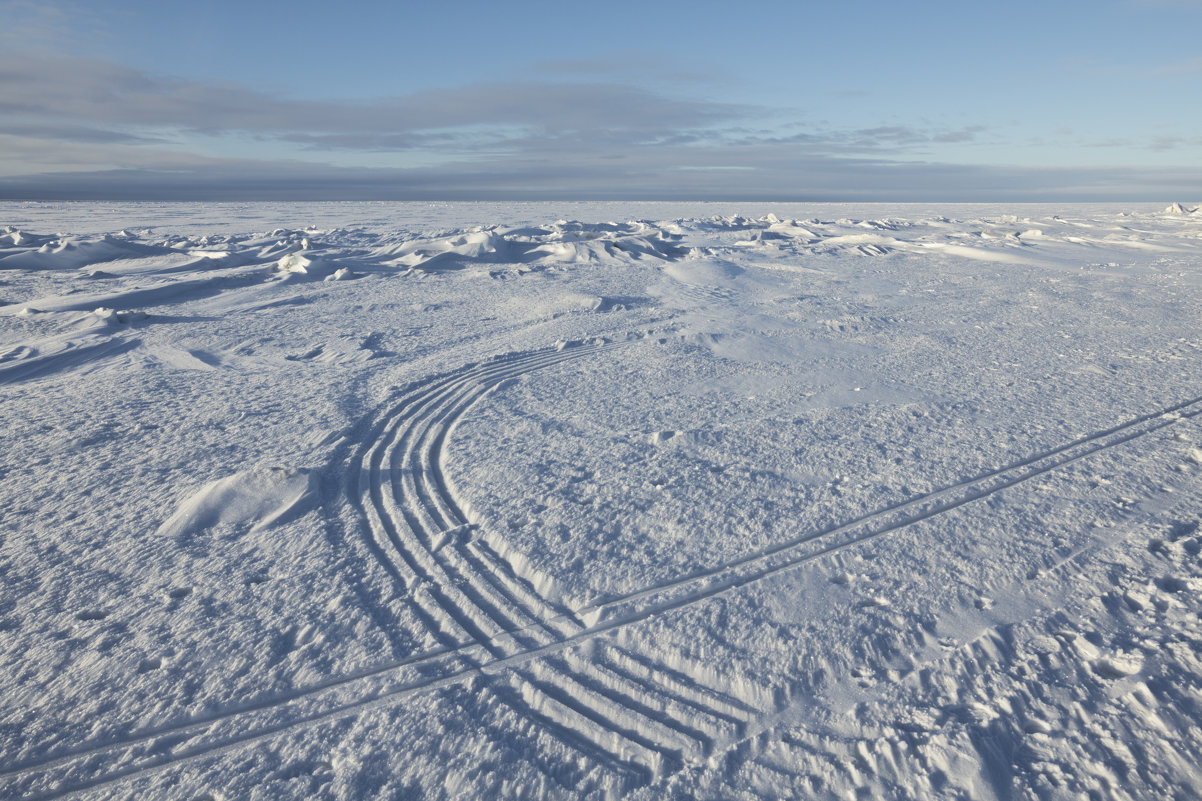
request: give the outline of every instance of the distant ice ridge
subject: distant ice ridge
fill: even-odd
[[[462,266],[466,263],[502,263],[537,265],[589,263],[605,260],[635,261],[646,258],[666,260],[679,257],[685,251],[680,245],[681,233],[667,226],[644,222],[590,224],[561,220],[548,226],[513,228],[474,228],[466,231],[420,238],[377,249],[376,256],[389,256],[382,263],[400,267],[435,270]]]
[[[705,254],[716,234],[724,246],[819,253],[851,252],[863,255],[884,255],[891,251],[928,252],[933,249],[993,261],[1010,261],[1045,235],[1041,228],[1002,221],[970,221],[967,230],[948,237],[951,222],[945,218],[919,220],[783,219],[771,214],[756,219],[735,215],[659,222],[641,221],[595,223],[561,220],[545,225],[512,227],[484,226],[425,233],[372,233],[346,228],[275,229],[267,233],[158,236],[150,229],[92,236],[33,234],[8,226],[0,236],[0,269],[81,270],[114,263],[97,277],[185,273],[192,269],[263,265],[278,274],[316,278],[346,278],[363,271],[414,270],[430,272],[499,264],[535,270],[560,265],[673,261]],[[1194,215],[1199,211],[1174,203],[1165,214]]]

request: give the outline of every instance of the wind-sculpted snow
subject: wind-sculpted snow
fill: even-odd
[[[299,207],[129,207],[118,231],[96,232],[113,208],[8,209],[15,224],[0,230],[0,378],[6,445],[0,457],[0,796],[7,798],[939,798],[1184,797],[1202,793],[1197,699],[1202,692],[1202,383],[1202,216],[1188,202],[1141,211],[975,207],[942,214],[899,207],[864,214],[799,205],[753,215],[660,213],[658,221],[559,221],[552,206],[516,210],[502,223],[415,206],[331,206],[302,223]],[[200,224],[220,213],[253,222],[258,232]]]
[[[443,236],[422,237],[376,251],[378,255],[387,256],[386,264],[424,270],[459,268],[474,264],[518,264],[544,267],[561,264],[675,259],[687,251],[678,244],[681,235],[666,227],[644,222],[597,224],[560,221],[547,226],[511,229],[499,228],[479,228]]]
[[[11,229],[6,235],[0,237],[0,247],[11,243],[10,247],[0,248],[0,269],[78,269],[106,262],[122,259],[134,259],[163,254],[168,251],[164,247],[144,244],[127,237],[104,236],[97,239],[78,239],[70,237],[55,237],[31,235]]]
[[[314,475],[309,471],[274,467],[244,472],[208,484],[181,505],[171,517],[166,520],[157,532],[161,536],[183,538],[196,536],[208,528],[218,526],[236,527],[250,525],[256,528],[270,527],[288,515],[293,514],[314,491]]]

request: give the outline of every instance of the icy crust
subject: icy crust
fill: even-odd
[[[672,207],[606,207],[589,221],[565,222],[553,206],[516,209],[481,226],[430,209],[358,206],[300,222],[296,207],[138,207],[104,233],[111,209],[44,209],[0,235],[0,428],[0,655],[0,796],[17,798],[104,797],[548,798],[1149,797],[1199,793],[1198,734],[1202,402],[1197,380],[1201,223],[1195,214],[1058,209],[883,210],[871,218],[813,206],[779,214],[677,214]]]

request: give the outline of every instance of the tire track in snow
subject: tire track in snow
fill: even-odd
[[[493,564],[496,575],[488,577],[492,588],[473,587],[468,591],[502,593],[501,603],[512,603],[525,618],[524,625],[511,627],[516,636],[539,626],[539,616],[530,612],[529,605],[543,600],[510,564],[486,547],[453,545],[449,542],[474,530],[447,492],[438,467],[429,456],[431,438],[439,449],[451,424],[485,393],[521,374],[582,356],[601,348],[591,348],[577,352],[540,353],[496,365],[488,365],[442,379],[416,391],[388,413],[382,436],[352,461],[351,472],[359,476],[358,487],[351,490],[353,501],[369,525],[371,549],[398,583],[402,593],[412,596],[437,591],[439,585],[462,583],[465,562]],[[455,610],[429,610],[452,635],[481,626],[489,627],[489,621],[479,618],[456,620]],[[475,638],[444,637],[444,644],[488,640],[494,636],[475,631]],[[470,609],[472,604],[457,587],[453,591],[460,607]],[[568,610],[557,608],[554,614],[564,616]],[[498,585],[508,585],[508,590],[497,591]]]
[[[526,665],[594,641],[599,636],[671,611],[686,608],[764,579],[795,566],[928,519],[1179,422],[1202,415],[1201,396],[1146,413],[1128,421],[937,490],[867,514],[840,525],[764,549],[700,573],[608,599],[572,614],[541,619],[538,628],[582,625],[575,633],[506,655],[498,643],[454,638],[438,649],[310,686],[287,696],[254,702],[201,719],[135,732],[127,738],[0,769],[0,777],[34,776],[91,757],[90,763],[102,763],[105,754],[122,763],[75,781],[67,779],[28,799],[51,799],[146,776],[179,765],[225,754],[312,725],[337,721],[480,676],[521,673],[528,685],[539,676]],[[643,656],[608,645],[596,671],[603,673],[615,663],[625,669],[614,681],[641,679],[650,690],[664,692],[668,703],[699,706],[720,726],[737,735],[760,710]],[[419,387],[393,411],[404,412],[415,399],[429,399],[467,376],[496,363],[488,363]],[[610,751],[613,769],[647,779],[643,764]],[[222,724],[233,730],[213,741],[184,745]],[[530,705],[531,718],[554,728],[559,722],[546,714],[543,706]],[[274,713],[279,719],[263,722],[239,718]],[[516,627],[497,636],[505,643],[524,629]],[[405,576],[401,566],[391,562],[394,577]],[[375,430],[389,430],[395,415]],[[480,398],[473,396],[463,406],[463,412]],[[361,687],[369,681],[381,683],[373,688]],[[492,389],[514,376],[497,379]],[[142,756],[127,753],[142,746]],[[493,562],[506,560],[494,554]]]
[[[640,785],[711,752],[716,741],[735,737],[756,713],[742,702],[693,678],[664,679],[673,669],[663,666],[658,674],[625,666],[639,663],[639,657],[617,649],[618,657],[604,666],[580,659],[524,667],[528,654],[548,654],[582,641],[587,626],[566,608],[547,600],[493,544],[472,540],[447,545],[447,536],[473,530],[442,477],[441,452],[453,423],[490,391],[523,374],[625,344],[620,342],[532,353],[479,365],[425,384],[407,394],[375,428],[370,447],[352,459],[352,497],[371,534],[367,544],[439,640],[444,652],[408,662],[413,666],[441,660],[451,682],[491,664],[507,663],[511,706],[623,778],[623,788]],[[208,728],[250,712],[269,713],[341,684],[333,682],[314,691],[242,709],[217,719],[147,731],[138,736],[4,772],[8,775],[62,766],[79,759],[144,746],[160,755],[75,785],[68,793],[91,788],[217,754],[282,732],[307,721],[287,716],[278,724],[246,729],[220,743],[198,744],[166,756],[155,740],[172,740],[178,745],[205,733]],[[320,718],[377,700],[369,693],[320,713]],[[438,677],[420,682],[413,689],[429,690],[447,684]],[[731,724],[730,708],[746,709],[745,719]],[[675,710],[681,720],[660,721],[665,710]],[[692,687],[693,698],[677,698],[682,689]],[[378,697],[388,697],[405,688],[387,688]]]
[[[0,777],[60,766],[74,760],[114,750],[132,747],[168,737],[185,737],[200,733],[207,728],[236,717],[279,707],[323,693],[329,693],[348,683],[359,682],[406,669],[411,666],[421,667],[448,659],[456,676],[463,669],[471,669],[487,656],[481,647],[468,640],[449,640],[444,643],[422,654],[319,683],[296,693],[241,705],[210,716],[204,716],[177,724],[136,730],[120,740],[49,756],[37,761],[28,761],[0,767]],[[503,358],[471,367],[418,387],[403,398],[374,429],[369,441],[376,442],[402,419],[407,408],[429,400],[449,386],[460,386],[477,377],[489,377],[503,369],[501,380],[506,380],[514,370],[503,368],[512,360]],[[406,553],[402,548],[389,555],[384,551],[391,543],[369,542],[374,554],[391,575],[401,580],[406,569],[413,569],[404,562]],[[364,459],[362,453],[352,461],[351,478],[361,472]],[[370,517],[377,507],[370,503],[358,503],[360,513]],[[427,616],[424,620],[432,630],[437,630],[436,621]],[[542,358],[560,351],[540,351],[532,355]],[[384,528],[377,514],[372,529]],[[359,499],[355,490],[349,489],[352,500]],[[566,357],[585,355],[571,350]],[[531,361],[528,353],[520,364]]]
[[[424,391],[416,392],[391,413],[397,422],[367,452],[367,470],[360,469],[359,505],[369,523],[377,554],[397,554],[390,571],[408,592],[424,619],[435,621],[446,645],[460,634],[483,644],[493,660],[544,648],[585,630],[585,624],[570,611],[545,599],[515,565],[492,548],[472,547],[474,528],[447,487],[440,461],[447,437],[455,422],[493,389],[521,375],[618,345],[578,346],[567,351],[531,353],[435,382]],[[565,740],[638,785],[709,755],[715,746],[712,720],[695,727],[688,720],[705,718],[706,709],[689,708],[686,721],[664,720],[664,711],[671,703],[648,706],[642,696],[654,698],[665,693],[624,674],[620,663],[601,668],[590,661],[552,659],[509,676],[516,684],[510,705],[521,714],[548,724]]]

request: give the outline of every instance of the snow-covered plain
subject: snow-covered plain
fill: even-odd
[[[1202,213],[1189,207],[843,206],[772,204],[1,204],[0,240],[0,796],[7,798],[303,798],[1195,798],[1202,790]]]

